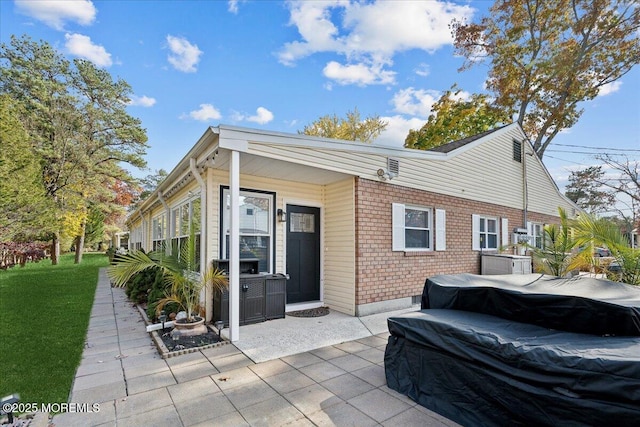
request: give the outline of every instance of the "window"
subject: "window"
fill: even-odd
[[[275,198],[273,193],[266,193],[247,191],[241,191],[239,199],[240,207],[239,229],[240,227],[240,259],[253,258],[259,260],[259,271],[268,273],[272,272],[272,252],[274,247],[273,224],[275,216],[273,208]],[[222,247],[221,252],[225,258],[229,258],[230,209],[231,203],[229,189],[224,187],[222,197],[223,220]]]
[[[430,225],[431,221],[431,216],[429,210],[414,208],[405,207],[405,249],[431,249],[431,229]]]
[[[136,227],[130,232],[130,236],[129,247],[132,250],[138,250],[142,249],[143,231],[142,225],[138,227]]]
[[[392,221],[393,225],[392,248],[395,251],[404,251],[433,250],[434,231],[433,226],[434,219],[433,214],[433,210],[429,208],[412,206],[395,203],[392,206]],[[435,220],[436,224],[435,229],[436,250],[443,250],[446,248],[445,241],[445,211],[436,209],[436,213]]]
[[[166,215],[162,214],[152,219],[152,250],[156,251],[161,249],[165,243],[166,237]]]
[[[201,200],[199,196],[190,200],[172,209],[171,218],[172,218],[171,237],[171,246],[179,251],[186,242],[189,237],[192,226],[195,237],[194,246],[195,244],[195,252],[196,270],[199,271],[200,253],[201,223]]]
[[[472,241],[473,250],[482,250],[486,249],[491,250],[498,250],[499,235],[498,220],[499,219],[491,217],[486,217],[478,215],[472,215],[472,228],[473,232]]]
[[[533,247],[540,249],[542,249],[543,241],[543,235],[544,225],[537,223],[529,223],[529,231],[530,237],[529,244]]]

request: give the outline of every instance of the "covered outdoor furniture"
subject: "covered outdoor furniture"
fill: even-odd
[[[453,275],[433,277],[425,285],[422,310],[388,319],[390,335],[385,354],[385,372],[388,386],[452,420],[466,426],[537,425],[607,425],[626,426],[637,425],[640,418],[640,337],[637,332],[640,289],[603,280],[557,280],[540,275],[508,276]],[[596,334],[576,333],[571,330],[593,330]],[[568,330],[559,329],[566,324]]]

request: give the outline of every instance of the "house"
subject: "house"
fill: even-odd
[[[201,262],[209,264],[215,259],[229,259],[231,340],[237,340],[239,258],[258,258],[260,273],[287,273],[287,311],[324,306],[356,317],[409,306],[418,301],[426,277],[439,274],[480,272],[481,253],[496,251],[524,236],[534,245],[539,245],[543,225],[559,222],[558,207],[575,217],[578,208],[562,194],[537,156],[518,124],[512,124],[427,151],[423,151],[227,126],[210,127],[153,193],[128,218],[130,248],[153,249],[163,242],[180,241],[187,237],[192,223],[199,243]],[[209,320],[212,314],[212,295],[203,295]]]

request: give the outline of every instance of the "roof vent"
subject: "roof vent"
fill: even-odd
[[[514,139],[513,142],[513,160],[517,161],[518,162],[522,162],[522,142]]]
[[[390,177],[390,178],[397,177],[399,174],[399,159],[389,158],[387,160],[387,170]]]

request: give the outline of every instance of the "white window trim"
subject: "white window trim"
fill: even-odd
[[[499,250],[500,242],[504,242],[501,238],[501,234],[504,234],[505,226],[508,231],[508,221],[506,217],[501,219],[497,217],[476,214],[472,214],[472,250],[481,251],[495,251]],[[480,248],[480,224],[481,220],[496,220],[496,248]],[[487,230],[483,233],[487,234]]]
[[[542,246],[544,235],[544,228],[545,224],[536,222],[528,222],[527,224],[529,241],[529,245],[533,247],[537,247],[536,244],[539,239],[540,241],[540,249]],[[540,234],[538,235],[535,234],[535,230],[536,226],[540,228]]]
[[[428,207],[413,205],[409,205],[398,203],[392,203],[392,251],[417,252],[429,252],[434,251],[434,246],[436,251],[442,251],[446,250],[446,212],[442,209],[435,209]],[[428,226],[429,236],[428,248],[406,248],[405,234],[406,230],[405,223],[405,213],[406,209],[421,210],[429,213],[429,222]]]
[[[151,224],[152,247],[156,246],[156,242],[160,242],[160,245],[166,241],[167,231],[167,225],[166,214],[164,212],[152,218]],[[161,236],[156,235],[156,221],[160,221],[161,231]]]

